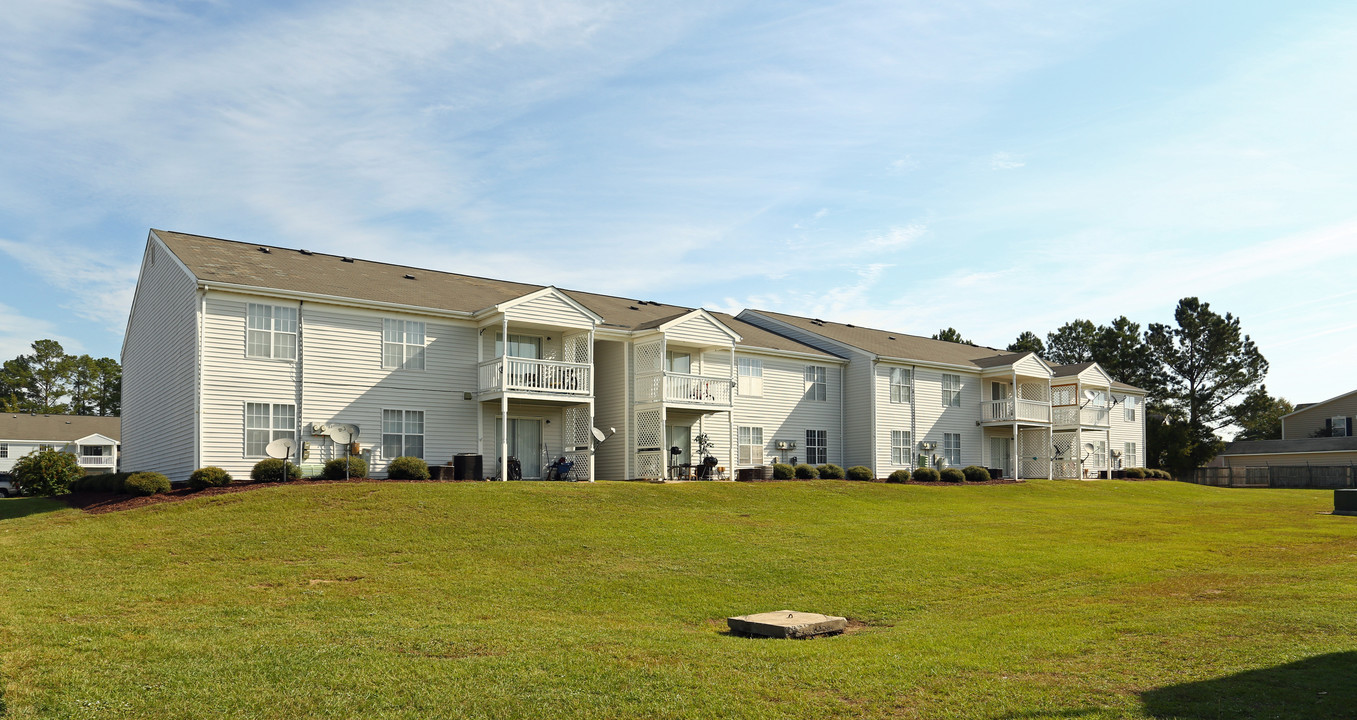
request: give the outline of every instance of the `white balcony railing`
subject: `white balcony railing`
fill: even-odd
[[[509,357],[501,357],[480,363],[479,369],[479,391],[514,391],[577,395],[592,395],[591,366],[586,363],[576,363]]]
[[[730,407],[732,402],[731,381],[729,377],[708,376],[666,372],[662,375],[654,375],[638,377],[635,384],[636,403],[657,402],[662,398],[666,402],[715,407]]]
[[[1051,406],[1046,402],[1022,399],[1007,398],[1002,400],[982,401],[981,406],[982,422],[1028,422],[1047,423],[1051,422]]]
[[[1053,425],[1060,426],[1108,427],[1110,423],[1110,414],[1108,408],[1102,407],[1090,407],[1060,406],[1053,408]]]
[[[115,459],[111,456],[80,456],[79,464],[83,466],[94,467],[111,467],[115,465]]]

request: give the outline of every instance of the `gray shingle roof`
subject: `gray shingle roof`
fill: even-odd
[[[1022,356],[991,348],[955,343],[899,333],[761,310],[752,310],[757,313],[809,332],[818,334],[841,343],[879,356],[965,366],[984,367],[978,361],[996,361],[1000,357],[1016,358]]]
[[[5,413],[0,415],[0,441],[31,441],[70,442],[96,433],[120,441],[120,418],[66,415],[37,415]]]
[[[1337,438],[1315,438],[1241,441],[1228,443],[1220,455],[1244,454],[1264,454],[1310,452],[1330,452],[1357,451],[1357,437],[1341,437]]]

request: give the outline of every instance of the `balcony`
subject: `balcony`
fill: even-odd
[[[479,368],[479,390],[484,393],[501,391],[563,395],[590,396],[592,392],[592,367],[586,363],[573,363],[512,357],[500,357],[480,363]]]
[[[1110,426],[1110,413],[1107,407],[1099,407],[1058,406],[1053,408],[1053,425],[1057,427],[1101,427],[1105,428]]]
[[[1034,400],[1007,398],[1006,399],[981,402],[981,409],[982,421],[986,423],[998,422],[1051,423],[1052,409],[1048,402]]]
[[[711,376],[666,372],[661,374],[638,377],[635,386],[636,402],[643,403],[663,401],[670,404],[719,409],[729,409],[732,405],[732,382],[729,376]]]
[[[96,456],[82,455],[79,460],[79,465],[86,467],[115,467],[115,458],[111,456]]]

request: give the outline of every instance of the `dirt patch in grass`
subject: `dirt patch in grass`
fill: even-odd
[[[195,491],[188,488],[174,489],[167,493],[144,496],[134,496],[103,492],[90,492],[72,493],[62,497],[70,506],[92,514],[99,514],[133,509],[158,504],[179,502],[195,498],[210,497],[273,487],[305,485],[375,483],[446,482],[430,480],[421,481],[362,478],[351,478],[347,480],[308,479],[285,482],[257,482],[249,481]]]

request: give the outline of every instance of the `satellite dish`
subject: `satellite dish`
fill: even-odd
[[[347,428],[338,426],[329,428],[327,435],[337,444],[346,445],[352,441],[352,435]]]
[[[1091,443],[1085,443],[1082,448],[1088,453],[1093,453],[1097,448]]]
[[[1090,390],[1085,389],[1083,393],[1084,397],[1090,402],[1094,401],[1097,396],[1095,392]]]
[[[290,457],[296,445],[295,440],[288,438],[278,438],[268,443],[265,449],[267,455],[272,458],[279,459],[285,459]]]

